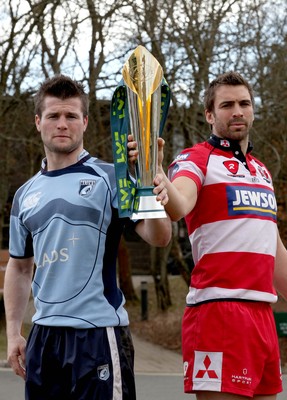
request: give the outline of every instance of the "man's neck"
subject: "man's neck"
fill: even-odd
[[[52,171],[61,169],[66,168],[76,163],[87,153],[85,150],[81,149],[77,149],[77,150],[70,153],[58,153],[46,151],[46,165],[47,171]]]

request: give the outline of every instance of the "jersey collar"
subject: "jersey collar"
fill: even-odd
[[[232,151],[234,154],[236,151],[237,155],[239,150],[241,153],[241,148],[238,142],[239,141],[234,140],[226,139],[221,138],[213,134],[212,133],[208,141],[211,145],[222,150],[227,151]],[[249,142],[248,144],[247,153],[249,153],[253,150],[253,145]]]
[[[76,164],[80,162],[82,163],[87,160],[87,159],[91,157],[89,153],[84,148],[83,150],[79,155]],[[47,172],[47,159],[46,157],[42,160],[41,165],[41,172],[43,173]]]
[[[247,161],[245,156],[242,151],[238,141],[233,140],[229,140],[221,138],[213,134],[211,134],[210,139],[209,137],[208,143],[212,145],[213,147],[218,148],[224,151],[228,152],[232,151],[234,157],[236,158],[244,164],[247,169],[250,169]],[[253,147],[251,143],[250,142],[248,143],[247,154],[248,154],[252,151]]]

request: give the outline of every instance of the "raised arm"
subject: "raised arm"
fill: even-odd
[[[30,296],[31,288],[31,283],[33,272],[33,267],[34,263],[33,258],[21,259],[10,258],[7,265],[4,283],[4,299],[6,320],[7,344],[7,353],[8,361],[15,373],[25,379],[25,355],[26,341],[21,332],[23,320]]]
[[[170,216],[172,221],[177,221],[186,216],[194,207],[196,203],[197,199],[197,187],[194,181],[186,177],[178,177],[171,183],[164,171],[162,165],[164,155],[163,150],[164,146],[164,142],[162,138],[158,138],[158,172],[163,176],[163,180],[167,191],[169,200],[165,206],[166,210]]]
[[[172,182],[170,182],[163,169],[162,164],[164,156],[164,141],[162,138],[158,138],[158,167],[157,171],[161,181],[161,185],[158,190],[164,186],[168,196],[168,200],[164,206],[172,221],[177,221],[186,216],[195,206],[197,199],[197,187],[195,183],[192,179],[185,177],[178,177]],[[137,147],[137,143],[133,139],[132,135],[129,135],[129,140],[128,144],[129,152],[129,162],[135,162],[138,154]]]
[[[154,246],[159,247],[163,247],[167,246],[171,239],[172,234],[172,230],[171,221],[169,215],[167,215],[166,218],[145,219],[139,222],[136,227],[136,232],[148,243]],[[154,180],[155,187],[153,191],[156,196],[157,201],[159,201],[164,207],[168,203],[169,199],[163,178],[162,174],[157,174]]]
[[[197,199],[197,189],[196,185],[194,181],[186,177],[181,177],[177,178],[171,183],[165,175],[166,188],[167,189],[169,200],[165,207],[172,221],[178,221],[182,218],[186,216],[194,207],[196,203]]]

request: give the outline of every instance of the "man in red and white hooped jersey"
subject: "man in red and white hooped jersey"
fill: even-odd
[[[276,289],[287,299],[287,253],[279,236],[276,221],[277,207],[270,173],[262,163],[251,155],[251,146],[249,142],[249,134],[254,118],[254,100],[252,88],[244,78],[235,72],[227,72],[211,82],[205,93],[205,115],[212,131],[210,139],[183,151],[169,167],[169,177],[172,183],[167,184],[169,199],[166,210],[174,221],[185,217],[195,265],[192,274],[182,328],[182,340],[184,371],[184,388],[186,393],[196,393],[198,400],[231,400],[249,398],[264,400],[274,400],[282,388],[278,342],[271,304],[277,301]]]

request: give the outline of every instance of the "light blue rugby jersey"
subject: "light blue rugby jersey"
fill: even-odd
[[[78,328],[85,328],[109,326],[128,326],[128,315],[123,306],[125,301],[122,293],[117,286],[116,275],[116,262],[118,245],[126,219],[118,218],[116,184],[113,165],[91,157],[85,150],[77,163],[64,169],[48,172],[43,169],[16,191],[13,203],[10,224],[10,256],[16,258],[26,258],[34,255],[36,268],[32,286],[36,311],[32,321],[38,324],[50,326],[66,326]]]

